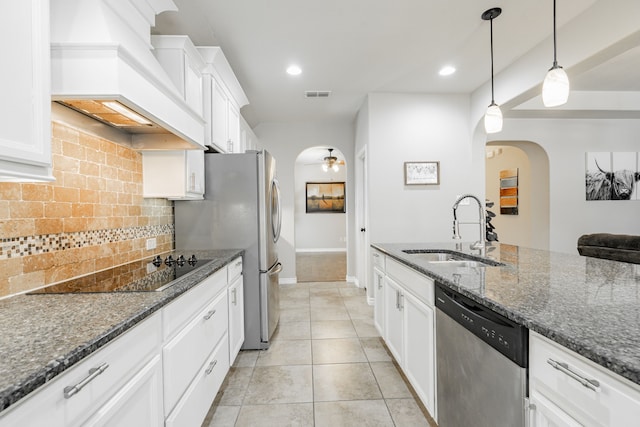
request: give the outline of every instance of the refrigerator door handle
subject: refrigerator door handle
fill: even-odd
[[[272,190],[271,188],[272,196],[272,227],[273,239],[274,243],[278,241],[280,236],[281,228],[282,217],[281,208],[281,200],[279,183],[277,179],[273,177],[272,184]]]
[[[267,275],[269,275],[270,276],[281,272],[283,268],[281,263],[279,262],[273,266],[268,272],[267,270]]]

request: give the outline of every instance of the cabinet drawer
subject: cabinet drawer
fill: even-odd
[[[386,258],[384,254],[372,248],[371,253],[372,266],[377,267],[384,272],[385,268],[385,258]]]
[[[225,291],[207,306],[181,331],[163,348],[164,402],[165,414],[169,413],[203,364],[213,349],[227,331],[228,319],[228,312],[227,295]]]
[[[612,372],[569,350],[531,331],[530,338],[530,389],[543,395],[569,415],[581,423],[587,425],[625,426],[632,425],[640,418],[640,388]],[[592,389],[580,383],[580,378],[597,381],[598,385]],[[557,365],[560,369],[555,368],[552,363]]]
[[[242,269],[243,265],[241,257],[238,257],[229,263],[227,267],[228,275],[228,283],[232,283],[236,278],[242,274]]]
[[[201,425],[229,369],[229,363],[228,342],[226,334],[224,337],[204,364],[182,398],[166,420],[165,427],[196,426]]]
[[[386,262],[386,271],[387,275],[391,276],[405,288],[424,303],[430,306],[434,307],[434,295],[435,289],[433,280],[423,275],[418,273],[394,260],[388,259]]]
[[[198,312],[216,296],[227,287],[227,273],[225,267],[204,280],[198,285],[194,287],[173,301],[162,310],[163,322],[163,337],[165,342],[174,335],[192,319],[194,313]]]

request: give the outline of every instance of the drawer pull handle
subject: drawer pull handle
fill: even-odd
[[[373,255],[375,258],[379,258],[381,256],[377,253],[373,253]]]
[[[211,373],[216,365],[217,364],[217,360],[215,360],[211,362],[205,372],[207,376],[208,375],[211,374]]]
[[[242,265],[242,260],[240,260],[236,262],[235,266],[237,267]]]
[[[206,315],[204,315],[203,319],[205,320],[209,320],[216,312],[215,308],[214,310],[209,311]]]
[[[106,362],[101,365],[95,368],[91,368],[88,373],[89,375],[77,384],[73,386],[68,386],[63,389],[65,400],[70,398],[82,390],[85,386],[99,375],[103,373],[109,366]]]
[[[552,359],[548,359],[547,361],[551,366],[567,375],[573,379],[577,381],[585,387],[591,389],[592,391],[599,392],[600,390],[600,384],[598,380],[585,378],[571,369],[567,363],[559,362]]]
[[[232,295],[233,295],[232,299],[232,303],[233,305],[237,305],[237,288],[234,288],[232,291]]]

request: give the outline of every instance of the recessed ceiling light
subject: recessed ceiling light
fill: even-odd
[[[448,76],[454,73],[455,73],[456,69],[455,67],[447,65],[440,69],[439,74],[441,76]]]
[[[287,68],[286,72],[290,75],[294,75],[292,76],[298,75],[302,73],[302,71],[300,67],[296,65],[291,65]]]

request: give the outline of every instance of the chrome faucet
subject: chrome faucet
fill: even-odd
[[[479,224],[479,234],[480,232],[479,240],[470,245],[470,249],[474,250],[477,249],[483,249],[486,245],[486,218],[482,202],[475,196],[471,194],[465,194],[459,197],[458,197],[453,206],[453,240],[460,240],[461,238],[459,230],[459,224]],[[479,217],[478,222],[459,222],[457,218],[457,209],[461,201],[468,198],[475,200],[478,204],[479,212]]]

